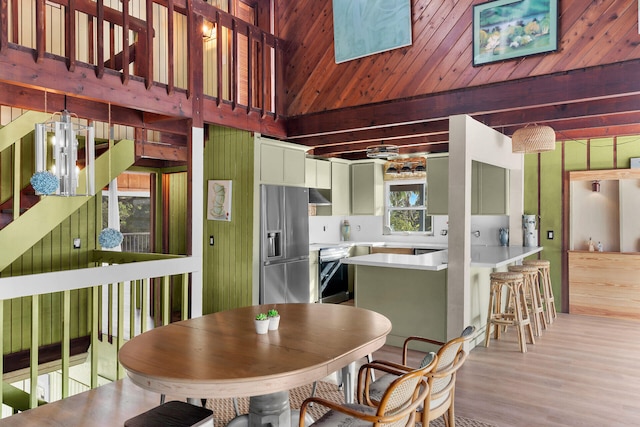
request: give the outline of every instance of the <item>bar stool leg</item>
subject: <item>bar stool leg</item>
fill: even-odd
[[[546,323],[544,319],[544,312],[541,304],[541,300],[539,291],[539,287],[537,279],[538,274],[537,272],[533,274],[525,274],[525,294],[528,300],[529,311],[529,315],[532,322],[535,336],[541,337],[542,334],[543,323],[546,330]]]
[[[543,284],[543,289],[546,293],[545,302],[548,316],[547,321],[549,324],[553,323],[557,315],[554,296],[550,278],[549,268],[542,268],[540,271]]]
[[[487,320],[485,334],[485,341],[484,346],[488,349],[491,337],[491,329],[493,324],[492,321],[493,315],[496,310],[495,304],[496,296],[496,289],[495,285],[491,284],[490,287],[490,295],[489,299]],[[498,328],[498,325],[495,326]]]
[[[525,330],[529,333],[531,344],[535,344],[533,333],[527,307],[525,296],[521,284],[514,284],[514,290],[512,293],[513,297],[514,317],[514,322],[517,329],[519,344],[521,352],[527,352]]]

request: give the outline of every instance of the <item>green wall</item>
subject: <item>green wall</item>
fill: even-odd
[[[537,154],[525,154],[525,193],[524,210],[525,214],[539,214],[540,245],[544,248],[539,257],[551,261],[551,277],[557,308],[561,308],[568,303],[562,300],[562,287],[569,285],[563,283],[562,265],[563,253],[563,200],[568,200],[568,195],[563,195],[563,178],[568,171],[602,169],[629,168],[631,157],[640,157],[640,136],[631,136],[627,137],[616,137],[586,140],[570,140],[558,142],[554,151]],[[554,230],[554,240],[547,239],[547,230]]]
[[[232,205],[231,222],[206,220],[206,212],[203,211],[204,230],[203,235],[204,246],[203,257],[203,310],[205,314],[252,304],[252,252],[253,238],[254,138],[253,133],[210,125],[205,143],[204,158],[204,181],[202,187],[205,201],[203,210],[206,210],[207,188],[207,180],[232,180]],[[214,246],[209,246],[209,236],[214,236]]]
[[[1,276],[6,277],[83,268],[87,268],[89,261],[89,251],[95,249],[99,230],[96,225],[101,219],[101,203],[100,196],[95,196],[3,271]],[[31,298],[16,298],[4,301],[3,338],[4,353],[10,353],[30,348],[31,318]],[[42,346],[61,341],[62,309],[62,293],[41,295],[39,305],[40,314],[39,341]],[[85,336],[90,332],[88,305],[89,291],[85,289],[71,291],[71,317],[70,328],[71,338]],[[81,237],[82,249],[73,249],[73,241],[74,237]]]

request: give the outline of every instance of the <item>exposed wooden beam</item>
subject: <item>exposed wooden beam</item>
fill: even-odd
[[[489,85],[474,87],[406,99],[315,113],[288,119],[288,139],[293,140],[306,137],[344,133],[356,130],[373,129],[394,126],[400,124],[434,120],[442,120],[451,115],[463,114],[478,115],[496,114],[513,110],[552,106],[560,104],[576,105],[580,102],[594,101],[609,98],[634,96],[640,94],[640,80],[628,77],[640,74],[640,60],[635,59],[623,62],[560,73],[507,81]]]

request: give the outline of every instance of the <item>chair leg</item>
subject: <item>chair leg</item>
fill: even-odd
[[[238,399],[237,398],[233,398],[233,404],[236,417],[238,417],[240,415],[238,403]],[[315,386],[315,383],[314,384]]]

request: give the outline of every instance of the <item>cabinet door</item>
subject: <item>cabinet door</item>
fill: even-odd
[[[331,189],[331,162],[327,161],[318,160],[316,163],[316,182],[317,188],[326,189]]]
[[[284,180],[284,148],[272,145],[262,144],[260,148],[260,179],[264,182],[276,184],[281,184]]]
[[[382,204],[383,194],[382,169],[382,165],[375,163],[364,163],[360,164],[355,164],[351,165],[351,210],[353,215],[382,215],[383,208]]]
[[[311,188],[317,188],[317,177],[316,179],[317,171],[317,165],[318,161],[314,159],[307,158],[305,162],[305,186]]]
[[[292,149],[288,149],[284,148],[284,184],[289,185],[304,186],[305,182],[305,175],[306,155],[304,151]]]
[[[484,215],[503,215],[508,213],[508,186],[507,181],[508,171],[500,167],[483,163],[478,163],[478,179],[479,183],[478,192],[478,213]]]
[[[427,211],[429,215],[446,215],[448,212],[448,192],[449,188],[448,181],[448,157],[437,157],[427,159]]]
[[[331,205],[327,206],[317,206],[317,215],[329,216],[350,215],[351,192],[350,181],[350,165],[346,163],[336,162],[332,162],[331,169],[330,197]]]

